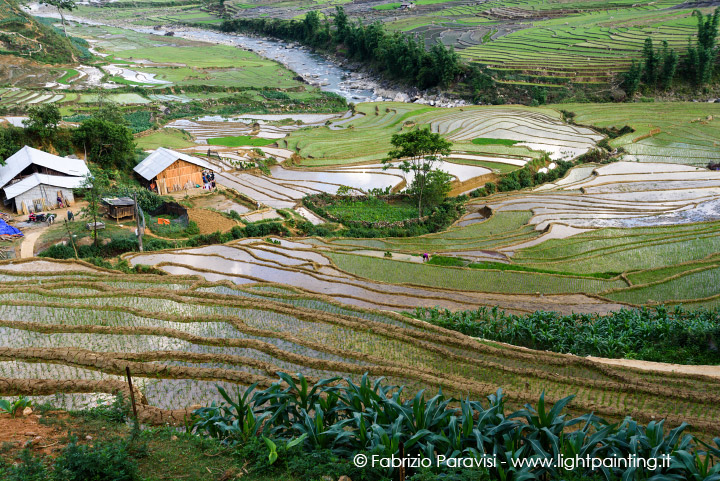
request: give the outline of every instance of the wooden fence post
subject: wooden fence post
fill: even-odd
[[[130,371],[129,366],[126,366],[126,373],[130,391],[131,403],[132,403],[133,415],[135,419],[136,423],[138,419],[136,404]]]

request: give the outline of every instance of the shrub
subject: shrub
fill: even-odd
[[[129,456],[127,441],[120,440],[97,443],[93,446],[79,445],[75,437],[63,450],[54,463],[54,478],[63,481],[134,481],[139,479],[137,464]]]
[[[0,465],[0,475],[4,481],[47,481],[50,477],[47,469],[41,458],[34,456],[32,452],[29,448],[24,448],[20,455],[20,463],[13,465]]]
[[[37,255],[38,257],[42,257],[58,259],[68,259],[75,258],[75,252],[71,245],[67,244],[55,244],[46,249]]]
[[[537,312],[521,316],[483,307],[477,310],[453,312],[435,308],[418,308],[413,315],[439,326],[472,336],[509,343],[535,349],[574,354],[582,356],[591,355],[615,358],[631,358],[651,361],[690,364],[720,364],[720,311],[688,311],[678,308],[670,312],[662,307],[655,309],[624,309],[605,315],[576,314],[564,315],[552,312]]]
[[[122,393],[117,393],[111,403],[100,403],[95,407],[78,412],[80,415],[87,418],[103,419],[113,423],[121,423],[125,422],[129,415],[130,411],[130,402],[124,397]]]

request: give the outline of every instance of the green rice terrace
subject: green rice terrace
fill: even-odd
[[[92,18],[117,20],[138,25],[164,25],[178,23],[203,26],[222,23],[223,19],[264,17],[302,20],[309,9],[331,16],[336,6],[342,5],[350,18],[366,24],[381,22],[387,29],[424,38],[427,46],[437,43],[453,47],[463,60],[489,67],[501,84],[541,86],[551,89],[572,85],[591,88],[617,84],[617,75],[629,69],[632,61],[640,59],[645,39],[650,38],[659,46],[663,41],[683,55],[689,39],[696,37],[696,22],[691,13],[697,7],[707,14],[710,5],[685,3],[675,0],[648,2],[619,1],[599,2],[594,0],[564,1],[512,0],[474,3],[456,0],[417,0],[410,9],[398,2],[381,1],[365,2],[269,2],[227,1],[218,9],[191,2],[181,8],[152,8],[139,1],[137,9],[116,8],[110,3],[102,7],[84,6],[78,12]]]
[[[147,476],[71,478],[122,481],[200,480],[297,481],[436,481],[578,481],[718,481],[720,473],[720,105],[717,33],[720,15],[713,2],[598,0],[239,1],[155,0],[83,2],[62,11],[47,3],[0,0],[0,364],[0,479],[60,481],[67,458],[103,445],[82,433],[63,447],[7,437],[31,432],[23,407],[56,421],[37,421],[38,431],[61,419],[112,417],[129,442],[192,443],[190,454],[165,453],[140,464],[162,466],[200,457],[203,470]],[[655,477],[639,472],[580,471],[563,476],[552,470],[465,472],[343,471],[356,454],[473,456],[542,458],[554,453],[626,454],[632,450],[653,456],[671,452],[674,465]],[[49,456],[40,469],[30,454]],[[137,415],[122,403],[136,400]]]
[[[238,273],[206,280],[183,267],[170,276],[118,274],[80,263],[33,260],[2,265],[2,320],[2,392],[6,395],[26,394],[37,400],[50,400],[55,406],[76,407],[127,389],[122,377],[126,366],[131,368],[141,401],[139,416],[146,423],[183,423],[190,405],[218,399],[212,386],[270,386],[277,371],[301,372],[311,380],[341,375],[358,379],[365,372],[416,388],[439,388],[453,396],[483,396],[502,384],[510,404],[518,405],[538,398],[543,390],[551,401],[576,393],[570,408],[618,419],[631,412],[638,421],[655,418],[689,422],[697,432],[713,432],[718,415],[718,380],[707,376],[647,372],[567,355],[530,351],[481,341],[395,313],[344,304],[327,296],[269,282],[244,284],[226,280]],[[281,256],[294,260],[285,278],[305,270],[315,280],[332,274],[311,274],[305,265],[316,264],[321,256],[309,250],[238,247],[219,247],[226,256],[253,255],[255,269],[266,269]],[[195,252],[194,256],[211,256],[202,263],[210,268],[217,254]],[[366,298],[381,300],[380,296],[367,292]]]

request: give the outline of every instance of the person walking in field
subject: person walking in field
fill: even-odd
[[[209,177],[211,190],[214,190],[216,187],[214,172],[210,171],[209,173]]]
[[[208,189],[208,184],[207,175],[206,171],[203,171],[202,173],[203,189],[206,190]]]

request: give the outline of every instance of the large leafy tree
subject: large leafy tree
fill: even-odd
[[[424,180],[424,186],[423,201],[425,208],[431,208],[440,205],[447,197],[451,190],[453,177],[448,173],[442,170],[437,169],[429,172]],[[411,195],[416,195],[415,192],[419,187],[418,183],[414,181],[408,190]]]
[[[116,168],[120,170],[127,170],[133,166],[135,159],[135,143],[132,133],[126,125],[117,123],[102,117],[95,116],[82,122],[73,134],[73,142],[77,148],[86,152],[87,156],[86,160],[92,161],[104,168]]]
[[[42,104],[44,105],[33,106],[28,109],[28,119],[22,121],[29,135],[37,137],[42,142],[46,141],[51,142],[54,140],[59,125],[62,119],[61,114],[57,106],[53,104]]]
[[[423,214],[424,202],[423,198],[428,184],[428,176],[442,161],[442,156],[449,155],[452,144],[437,133],[433,133],[428,129],[418,129],[404,133],[394,134],[391,139],[391,143],[394,147],[383,161],[385,168],[389,168],[394,161],[400,161],[399,167],[404,173],[413,173],[412,192],[418,203],[418,214],[420,218]]]

